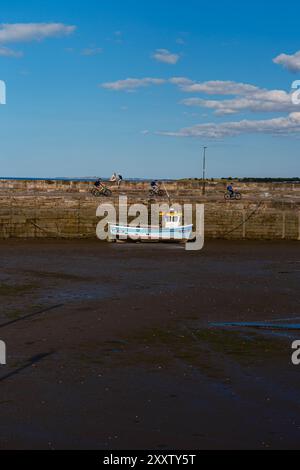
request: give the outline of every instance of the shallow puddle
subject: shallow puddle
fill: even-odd
[[[210,326],[215,327],[235,327],[240,328],[242,327],[249,328],[275,330],[300,330],[300,323],[282,323],[254,322],[234,322],[232,323],[211,323]]]

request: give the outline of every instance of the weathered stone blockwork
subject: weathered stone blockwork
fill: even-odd
[[[205,226],[206,236],[210,238],[255,239],[281,239],[300,240],[300,185],[251,183],[238,185],[238,189],[243,193],[242,202],[230,201],[226,203],[223,197],[225,183],[209,183],[206,188],[207,192],[204,198],[202,194],[202,186],[200,182],[172,182],[166,184],[166,188],[173,202],[183,203],[205,203]],[[0,180],[0,238],[61,238],[94,237],[97,223],[96,210],[102,199],[96,199],[89,193],[93,183],[73,181],[20,181]],[[148,202],[148,183],[140,182],[138,183],[126,183],[120,191],[128,196],[129,203]],[[118,190],[114,188],[113,197],[104,201],[118,204]]]

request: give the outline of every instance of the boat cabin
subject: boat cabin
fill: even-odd
[[[171,209],[170,212],[165,213],[161,213],[162,220],[162,224],[163,228],[170,229],[174,229],[180,227],[182,222],[182,213],[176,211]]]

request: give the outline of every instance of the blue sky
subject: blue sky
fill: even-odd
[[[7,85],[7,105],[0,105],[0,176],[28,176],[37,177],[109,175],[114,171],[122,172],[125,177],[173,178],[201,176],[202,146],[208,145],[208,176],[300,176],[300,105],[292,104],[291,83],[300,78],[299,2],[289,2],[287,9],[283,2],[260,2],[256,0],[246,5],[235,1],[165,0],[77,0],[71,1],[3,0],[1,4],[0,37],[0,77]]]

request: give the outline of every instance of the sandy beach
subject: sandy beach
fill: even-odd
[[[299,399],[300,369],[291,363],[291,342],[299,338],[300,308],[299,295],[300,263],[298,242],[254,242],[208,241],[203,251],[188,253],[179,245],[109,245],[94,241],[0,241],[1,270],[0,275],[0,339],[7,343],[8,364],[0,368],[1,395],[0,400],[0,449],[153,449],[298,448],[300,436],[300,412]],[[291,329],[277,329],[225,326],[224,322],[264,322],[291,323]]]

